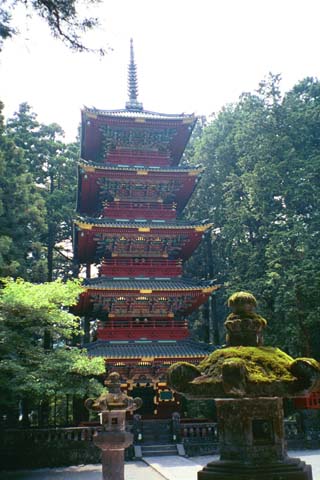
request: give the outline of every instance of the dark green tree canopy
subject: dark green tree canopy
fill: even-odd
[[[6,135],[20,150],[23,155],[23,163],[25,171],[32,177],[33,184],[44,204],[43,220],[45,228],[37,242],[37,248],[32,255],[35,261],[31,277],[22,272],[18,273],[24,278],[34,281],[49,281],[60,276],[67,277],[71,275],[71,258],[70,251],[67,256],[62,252],[64,247],[71,239],[72,221],[75,206],[76,186],[76,165],[79,154],[78,143],[64,143],[64,133],[60,126],[56,124],[45,125],[38,122],[37,116],[27,103],[22,103],[13,117],[8,120],[6,128]]]
[[[269,75],[260,85],[256,92],[243,94],[236,104],[226,106],[204,129],[202,135],[195,142],[192,162],[205,164],[206,170],[190,204],[189,215],[197,219],[206,218],[214,224],[211,235],[212,247],[212,269],[214,277],[225,286],[223,296],[224,301],[230,293],[240,289],[252,291],[262,302],[263,313],[269,321],[266,338],[287,350],[291,355],[319,356],[319,339],[314,338],[319,329],[318,293],[320,286],[320,272],[317,258],[320,246],[320,83],[317,79],[307,78],[295,85],[292,90],[281,96],[279,75]],[[201,268],[201,262],[209,258],[199,249],[200,254],[193,256],[197,271],[206,271],[206,264]]]

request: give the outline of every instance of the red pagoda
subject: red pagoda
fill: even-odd
[[[82,113],[81,158],[79,165],[77,210],[79,217],[75,222],[74,237],[75,261],[87,268],[86,290],[81,297],[76,311],[85,318],[85,329],[88,334],[90,321],[98,320],[96,340],[86,345],[90,356],[104,356],[107,370],[121,373],[123,389],[134,396],[141,396],[144,402],[141,413],[146,416],[166,417],[179,408],[179,399],[166,385],[166,370],[171,363],[185,360],[197,363],[212,350],[208,345],[190,340],[187,316],[207,300],[216,287],[207,282],[194,281],[183,277],[183,262],[189,258],[210,226],[178,220],[199,179],[202,169],[178,165],[196,122],[194,115],[162,114],[144,110],[142,104],[138,102],[137,80],[132,41],[131,40],[129,72],[129,100],[123,110],[102,110],[85,108]],[[98,278],[90,278],[92,264],[99,266]]]

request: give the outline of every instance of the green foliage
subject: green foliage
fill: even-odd
[[[188,216],[194,218],[207,218],[214,226],[211,233],[212,255],[211,275],[226,287],[215,295],[225,303],[228,295],[237,290],[249,289],[257,297],[263,314],[268,320],[266,342],[279,345],[293,355],[320,356],[319,347],[313,333],[319,329],[320,311],[318,299],[320,276],[317,260],[320,243],[320,151],[319,147],[320,83],[317,79],[308,78],[300,82],[281,98],[280,91],[280,79],[278,75],[271,75],[260,84],[257,92],[243,94],[236,104],[224,107],[203,130],[203,134],[196,140],[190,162],[203,163],[206,169],[202,179],[190,203]],[[199,272],[208,271],[208,255],[199,249],[189,264],[189,270]]]
[[[78,10],[80,3],[78,0],[69,0],[65,1],[53,0],[30,0],[18,1],[4,0],[0,9],[0,51],[4,40],[19,33],[12,27],[12,15],[16,6],[22,3],[26,9],[26,15],[34,12],[44,19],[49,27],[53,35],[63,41],[69,47],[74,50],[82,52],[85,51],[94,51],[86,46],[83,42],[81,38],[83,34],[99,25],[98,19],[93,17],[82,17]],[[89,8],[93,5],[99,3],[99,0],[87,0],[83,3]],[[99,53],[103,55],[106,51],[100,48]]]
[[[42,218],[46,229],[34,243],[34,247],[30,257],[34,259],[32,271],[19,273],[25,278],[38,282],[49,281],[60,277],[69,278],[72,274],[71,257],[70,252],[65,250],[71,245],[72,218],[74,210],[76,194],[76,164],[79,154],[78,143],[64,144],[63,139],[64,132],[58,124],[43,125],[39,123],[35,114],[27,103],[22,103],[12,118],[8,120],[6,131],[7,135],[22,151],[24,159],[24,167],[40,197],[45,207]]]
[[[45,204],[33,181],[32,175],[28,170],[27,164],[22,152],[16,145],[12,139],[7,136],[3,120],[0,114],[0,251],[0,275],[21,276],[28,277],[35,267],[35,252],[45,230],[44,214],[45,210]],[[0,102],[0,113],[3,106]]]
[[[103,359],[90,359],[84,350],[67,346],[66,342],[79,328],[78,318],[69,313],[69,307],[76,304],[79,295],[83,289],[78,281],[68,281],[64,283],[58,280],[54,282],[37,285],[29,283],[20,279],[15,281],[11,280],[4,280],[4,287],[0,293],[0,382],[2,386],[1,404],[2,408],[11,406],[19,401],[26,398],[35,403],[45,398],[49,398],[53,395],[74,395],[82,397],[101,393],[102,385],[94,378],[105,372]],[[43,337],[45,331],[50,333],[54,346],[53,350],[47,351],[43,349]]]
[[[60,279],[54,282],[41,284],[32,284],[21,279],[14,281],[11,279],[3,280],[5,287],[1,292],[0,301],[0,310],[2,318],[8,328],[17,331],[21,342],[25,342],[25,337],[30,335],[38,337],[42,337],[45,331],[49,331],[54,341],[59,341],[60,337],[70,338],[74,332],[78,327],[78,319],[68,311],[68,307],[76,304],[78,297],[82,290],[79,280],[68,281],[64,284]]]

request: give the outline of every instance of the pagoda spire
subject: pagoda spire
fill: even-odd
[[[143,110],[143,104],[137,101],[138,95],[137,69],[134,59],[133,39],[131,37],[130,42],[130,62],[128,66],[128,89],[129,99],[126,103],[126,109],[129,110],[139,111]]]

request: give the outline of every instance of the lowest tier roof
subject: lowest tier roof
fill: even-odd
[[[89,279],[84,282],[84,286],[93,290],[137,290],[168,291],[177,290],[182,291],[201,290],[213,291],[221,287],[218,285],[213,285],[213,281],[196,281],[186,278],[172,278],[150,277],[116,277],[110,278],[102,277],[98,277],[94,279]]]
[[[189,339],[184,340],[139,340],[117,341],[104,341],[100,340],[84,345],[90,356],[99,356],[114,359],[122,359],[161,358],[187,358],[206,356],[212,352],[215,348],[211,345]]]

